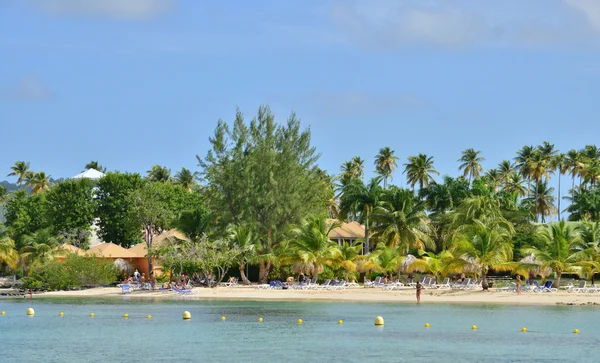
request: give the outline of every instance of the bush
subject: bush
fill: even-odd
[[[117,280],[118,270],[111,261],[95,258],[97,257],[79,256],[76,254],[70,254],[62,262],[57,260],[51,261],[34,269],[24,283],[24,287],[29,288],[45,288],[51,290],[61,290],[85,287],[111,283]]]

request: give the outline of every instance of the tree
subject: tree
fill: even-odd
[[[382,244],[377,247],[377,248],[361,266],[363,270],[371,270],[382,273],[391,279],[392,275],[398,268],[403,261],[404,258],[397,247],[386,246]]]
[[[15,247],[15,243],[12,239],[7,236],[0,236],[0,265],[5,264],[12,268],[12,269],[16,269],[17,262],[19,257],[19,255]]]
[[[38,172],[36,173],[32,173],[27,180],[26,185],[32,188],[31,190],[32,194],[38,194],[44,191],[48,190],[56,184],[50,181],[50,176],[45,174],[45,172]]]
[[[17,176],[18,178],[16,184],[19,185],[21,184],[31,177],[32,172],[30,170],[30,164],[29,162],[21,161],[17,161],[14,166],[11,167],[12,172],[7,175],[8,176]]]
[[[5,211],[4,207],[8,200],[8,193],[6,187],[2,185],[0,185],[0,209],[2,212],[1,218],[0,220],[4,220],[5,215]]]
[[[580,245],[575,248],[579,251],[574,254],[574,259],[577,261],[588,261],[593,263],[587,266],[592,283],[593,285],[595,274],[600,272],[600,222],[592,222],[584,221],[574,229],[580,235]]]
[[[183,187],[185,190],[190,191],[196,184],[197,176],[197,172],[192,173],[191,171],[187,169],[182,167],[182,169],[176,173],[174,179],[174,183]]]
[[[147,180],[151,182],[160,182],[165,183],[169,181],[170,179],[170,169],[167,169],[169,168],[158,165],[152,165],[151,169],[147,171]]]
[[[567,209],[570,213],[569,218],[570,221],[576,221],[586,219],[592,221],[600,221],[600,189],[597,188],[593,190],[583,189],[574,192],[571,203]]]
[[[103,173],[106,173],[107,169],[99,164],[98,161],[91,161],[85,165],[85,171],[89,169],[93,169],[99,171]]]
[[[504,188],[506,187],[512,175],[514,175],[514,167],[512,163],[508,160],[502,160],[498,165],[498,167],[496,168],[500,182]]]
[[[521,175],[515,172],[513,172],[509,175],[503,190],[511,194],[516,193],[518,196],[523,197],[527,194],[527,189],[521,176]]]
[[[206,185],[203,189],[211,210],[215,213],[217,229],[223,230],[230,224],[251,225],[258,235],[263,236],[261,251],[272,251],[285,237],[285,233],[289,226],[299,223],[303,216],[325,213],[327,203],[332,197],[330,188],[324,188],[319,173],[314,167],[319,156],[311,143],[310,130],[301,130],[300,120],[292,113],[284,125],[278,125],[269,107],[263,106],[258,109],[258,115],[247,126],[239,109],[232,127],[220,120],[213,136],[209,140],[212,147],[204,159],[197,157],[201,169],[201,176]],[[265,283],[272,266],[270,261],[262,260],[259,263],[259,280]]]
[[[297,226],[291,229],[290,236],[291,236],[289,246],[295,258],[303,267],[312,269],[314,277],[318,279],[319,271],[324,264],[331,264],[332,256],[336,244],[329,238],[330,231],[338,227],[342,224],[336,221],[329,224],[326,216],[320,216],[312,216],[308,217]]]
[[[182,232],[192,240],[198,240],[201,236],[209,233],[212,222],[213,215],[203,207],[199,206],[190,210],[183,210],[174,222],[174,227]]]
[[[141,188],[144,182],[139,174],[134,174],[114,172],[109,172],[98,181],[98,188],[96,191],[96,198],[98,205],[97,213],[98,219],[98,235],[102,240],[120,245],[126,247],[137,243],[142,240],[142,229],[139,223],[133,218],[132,211],[132,206],[129,199],[130,194]]]
[[[358,262],[364,260],[364,256],[361,254],[363,246],[362,242],[358,241],[351,243],[344,241],[341,245],[334,249],[332,251],[331,263],[333,267],[342,268],[344,269],[344,280],[349,282],[349,274],[357,271],[358,267]]]
[[[513,267],[510,263],[513,257],[512,232],[500,224],[492,220],[484,221],[477,219],[458,232],[455,238],[455,255],[463,260],[464,264],[476,265],[482,277],[482,286],[485,291],[488,287],[487,278],[487,274],[490,269],[497,271],[509,270]]]
[[[59,248],[59,242],[55,235],[54,236],[48,227],[47,229],[41,229],[29,235],[24,236],[23,241],[24,245],[21,249],[20,260],[24,267],[25,273],[26,271],[25,266],[30,267],[40,265],[55,258],[55,257],[64,255],[65,251]]]
[[[46,193],[34,195],[29,195],[23,188],[12,193],[5,206],[5,214],[6,222],[5,224],[8,229],[11,236],[15,241],[17,250],[22,247],[22,237],[49,226],[49,222],[47,218],[47,208]]]
[[[557,278],[555,286],[560,287],[560,280],[563,273],[576,273],[581,274],[581,264],[576,261],[575,248],[580,241],[580,238],[573,228],[568,225],[565,221],[559,221],[545,226],[537,232],[537,238],[542,248],[526,248],[522,250],[522,255],[533,255],[539,263],[539,267],[544,268],[549,268],[556,273]]]
[[[340,216],[345,220],[350,214],[359,215],[362,222],[365,226],[365,248],[368,253],[370,251],[369,236],[369,232],[372,221],[372,213],[379,200],[383,190],[379,184],[379,178],[373,178],[366,186],[361,179],[355,179],[342,190],[342,199],[340,205]]]
[[[373,231],[380,242],[390,246],[397,246],[402,254],[406,254],[411,249],[423,249],[427,248],[434,249],[435,245],[430,236],[432,231],[426,220],[425,208],[424,203],[414,196],[410,190],[394,188],[383,193],[380,201],[374,209],[373,214],[373,220],[376,222]]]
[[[451,252],[446,250],[436,254],[433,252],[426,252],[422,250],[418,250],[419,254],[422,257],[414,260],[408,267],[408,271],[412,272],[415,271],[419,271],[425,273],[429,273],[433,275],[436,281],[440,281],[440,277],[446,276],[449,272],[453,271],[455,258]]]
[[[548,186],[548,180],[538,182],[534,185],[535,189],[535,199],[527,198],[531,203],[532,207],[532,211],[536,216],[536,220],[539,213],[541,217],[541,222],[545,223],[547,217],[553,217],[556,213],[556,207],[554,203],[555,198],[553,194],[554,188]]]
[[[70,179],[57,184],[55,188],[46,193],[47,207],[47,218],[55,234],[69,232],[75,230],[89,230],[95,218],[97,205],[94,199],[94,189],[95,183],[91,180],[83,178],[79,179]]]
[[[408,183],[414,190],[414,187],[418,182],[420,190],[428,186],[430,182],[434,181],[432,174],[440,175],[434,168],[433,163],[433,157],[429,157],[424,154],[420,154],[417,156],[410,156],[408,159],[408,163],[404,164],[405,168],[404,172],[406,173]]]
[[[242,226],[230,225],[228,229],[229,233],[228,238],[231,244],[237,246],[239,253],[237,257],[238,268],[243,285],[249,285],[250,283],[245,273],[246,264],[254,263],[256,261],[257,253],[257,248],[260,243],[258,236],[247,226]]]
[[[572,194],[575,190],[575,177],[579,176],[584,167],[583,155],[575,149],[571,149],[566,153],[565,157],[565,161],[569,172],[572,178],[572,189],[571,187]]]
[[[459,171],[464,169],[463,178],[469,176],[468,180],[470,185],[472,178],[478,177],[482,171],[482,167],[480,163],[486,159],[480,156],[481,151],[476,151],[472,148],[463,151],[461,157],[458,161],[462,163],[459,167]]]
[[[536,149],[532,154],[527,163],[527,169],[529,172],[529,176],[534,182],[534,189],[535,201],[539,200],[537,193],[540,191],[540,183],[544,177],[547,178],[549,177],[550,165],[550,160],[544,152],[540,149]],[[536,219],[540,212],[538,203],[535,203],[535,209]],[[543,221],[543,214],[542,219]]]
[[[558,206],[557,210],[558,214],[558,220],[561,220],[561,176],[566,174],[568,170],[569,165],[565,154],[560,153],[554,156],[550,163],[552,169],[558,172],[558,196],[557,198]]]
[[[380,149],[378,154],[375,158],[375,164],[376,172],[383,177],[384,184],[384,188],[387,188],[387,179],[392,177],[391,176],[397,166],[398,157],[394,155],[395,150],[391,150],[388,146]]]

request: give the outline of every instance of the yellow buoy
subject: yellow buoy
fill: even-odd
[[[378,326],[383,326],[384,324],[384,320],[381,316],[377,316],[374,322],[375,325]]]
[[[6,313],[7,312],[3,311],[2,310],[1,315],[5,315]]]
[[[59,314],[60,317],[63,317],[64,315],[63,311],[62,313],[61,311]]]
[[[579,334],[579,330],[577,329],[576,329],[572,332],[575,334]]]
[[[30,316],[34,316],[35,312],[33,308],[28,308],[26,312],[27,315]]]
[[[474,324],[471,328],[473,329],[471,330],[476,330],[477,328],[476,324],[475,326]]]
[[[225,321],[226,319],[225,315],[224,317],[223,315],[221,318],[222,321]]]
[[[527,332],[527,328],[525,327],[524,326],[521,330],[521,332]]]
[[[150,315],[148,315],[147,318],[150,319],[153,317]]]
[[[429,323],[425,323],[424,327],[425,326],[427,328],[431,327],[430,326],[430,324]]]
[[[190,320],[191,318],[191,313],[188,311],[184,311],[182,315],[182,318],[185,320]]]
[[[127,313],[126,313],[122,316],[126,319],[129,317]]]
[[[297,323],[300,324],[304,323],[303,322],[303,320],[302,319],[298,319]]]
[[[261,317],[259,317],[258,320],[258,322],[263,322],[263,318]]]
[[[96,315],[94,313],[90,313],[90,317],[94,317]]]
[[[340,325],[343,324],[343,320],[338,320],[338,324]]]

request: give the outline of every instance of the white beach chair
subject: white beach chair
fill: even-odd
[[[451,289],[450,280],[450,278],[445,278],[442,282],[442,283],[436,285],[437,288],[440,289]]]
[[[584,280],[582,280],[578,283],[580,284],[576,287],[573,287],[569,289],[568,288],[568,292],[573,293],[579,293],[586,292],[587,288],[587,282]]]

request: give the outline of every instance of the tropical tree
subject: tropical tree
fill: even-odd
[[[374,209],[373,214],[373,218],[375,225],[373,228],[374,234],[380,242],[390,246],[397,246],[402,254],[406,254],[411,249],[416,249],[435,248],[435,244],[431,238],[432,231],[429,225],[426,221],[427,217],[425,211],[425,203],[420,200],[409,190],[394,188],[383,193],[380,201]]]
[[[182,186],[185,190],[189,191],[196,185],[196,181],[198,177],[198,172],[192,172],[188,169],[182,167],[182,169],[176,173],[173,180],[174,184]]]
[[[559,221],[545,226],[538,231],[536,236],[541,248],[532,247],[522,249],[521,253],[524,255],[533,255],[541,268],[548,268],[555,272],[557,278],[555,286],[560,287],[560,280],[563,273],[573,273],[582,274],[582,266],[587,264],[585,263],[577,262],[576,247],[580,242],[580,238],[576,231],[564,221]]]
[[[162,182],[164,183],[169,181],[170,180],[170,176],[171,170],[166,167],[165,167],[158,165],[152,165],[151,169],[147,171],[147,179],[151,182]]]
[[[91,161],[84,166],[85,170],[92,169],[99,171],[103,173],[106,173],[107,169],[99,164],[98,161]]]
[[[336,268],[344,268],[344,280],[349,282],[349,274],[357,271],[359,262],[364,260],[364,256],[361,254],[363,246],[362,242],[358,241],[351,243],[345,241],[339,246],[332,250],[331,265]]]
[[[561,152],[553,157],[550,164],[552,169],[558,173],[558,196],[557,198],[558,206],[557,210],[558,214],[558,220],[561,220],[561,176],[566,174],[568,170],[569,166],[566,155]]]
[[[455,247],[455,256],[459,257],[465,265],[469,264],[477,267],[482,278],[482,286],[485,291],[488,287],[487,278],[487,274],[490,269],[497,271],[509,270],[513,268],[511,262],[513,258],[513,245],[511,239],[513,234],[504,225],[492,220],[483,221],[483,220],[476,219],[458,232],[454,239]]]
[[[565,162],[567,166],[569,172],[572,178],[572,185],[571,190],[573,194],[575,190],[575,177],[579,176],[584,167],[584,158],[582,154],[575,149],[571,149],[566,153],[565,158]]]
[[[406,173],[408,183],[414,190],[414,187],[418,182],[420,190],[429,185],[434,179],[432,175],[439,175],[439,172],[434,169],[433,162],[433,157],[429,157],[424,154],[419,154],[416,156],[412,156],[408,157],[408,163],[404,164],[405,168],[404,172]]]
[[[18,178],[16,184],[19,185],[26,181],[30,178],[32,173],[29,168],[30,168],[30,164],[29,162],[21,161],[17,161],[14,165],[9,168],[13,171],[6,176],[17,176]]]
[[[290,231],[290,239],[289,246],[293,254],[296,261],[301,263],[306,268],[312,268],[314,277],[318,279],[318,274],[323,265],[331,263],[332,257],[336,247],[335,244],[329,237],[330,231],[342,224],[336,221],[330,222],[329,223],[326,216],[310,216],[304,220],[297,226],[293,227]]]
[[[198,207],[191,210],[185,210],[180,212],[174,223],[174,227],[185,234],[193,241],[198,240],[201,236],[209,233],[213,220],[213,215],[204,208]]]
[[[246,265],[256,262],[257,251],[260,247],[260,241],[258,237],[248,225],[230,225],[228,228],[228,238],[231,243],[239,248],[239,253],[236,258],[241,279],[243,284],[249,285],[250,283],[245,273]]]
[[[567,209],[570,213],[568,220],[575,221],[586,219],[593,221],[600,221],[600,189],[597,188],[593,190],[583,189],[574,192],[571,199],[571,203]]]
[[[371,270],[377,272],[382,273],[391,279],[392,275],[398,268],[404,260],[404,258],[397,247],[387,246],[381,244],[373,251],[365,262],[361,264],[361,268],[363,271],[367,271]]]
[[[440,281],[440,278],[445,276],[456,268],[453,264],[455,260],[454,256],[450,251],[446,250],[436,254],[433,252],[427,252],[419,249],[418,253],[421,258],[414,260],[408,267],[408,272],[418,271],[424,273],[430,273],[435,277],[436,281]]]
[[[464,170],[463,177],[467,177],[470,185],[472,178],[476,178],[481,174],[482,170],[481,162],[486,160],[481,155],[480,157],[481,151],[476,151],[472,148],[463,151],[461,157],[457,160],[462,163],[459,167],[459,170]]]
[[[527,194],[527,188],[524,184],[524,180],[520,174],[513,171],[510,175],[509,175],[503,190],[509,193],[516,193],[518,196],[523,197]]]
[[[398,157],[394,155],[395,150],[391,150],[388,146],[380,149],[378,154],[375,158],[375,167],[378,174],[382,176],[384,184],[384,188],[387,188],[387,181],[391,176],[397,166]]]
[[[58,256],[62,256],[67,252],[59,247],[59,241],[52,233],[50,229],[47,229],[42,229],[23,237],[24,247],[21,248],[20,259],[20,263],[24,266],[24,270],[26,271],[26,267],[37,266],[53,259]]]
[[[0,236],[0,265],[5,264],[15,270],[19,256],[18,252],[15,248],[15,243],[12,239],[7,236]]]
[[[26,186],[32,187],[31,192],[33,194],[38,194],[46,190],[48,190],[56,184],[50,181],[50,175],[46,175],[45,172],[37,172],[29,175],[31,176],[27,179]]]
[[[600,273],[600,222],[594,222],[584,221],[574,229],[580,235],[580,244],[577,248],[579,251],[574,254],[575,261],[588,261],[594,263],[586,266],[591,278],[592,284],[594,284],[594,280],[595,274]]]
[[[372,216],[373,210],[377,204],[382,194],[383,190],[379,184],[379,178],[373,178],[366,186],[361,179],[355,179],[342,190],[342,197],[340,205],[340,215],[343,219],[347,219],[350,214],[359,215],[360,219],[365,226],[365,251],[370,251],[369,239],[370,235],[370,227],[372,223]]]
[[[536,220],[541,215],[541,222],[544,223],[546,222],[546,217],[550,218],[556,214],[556,205],[554,204],[555,198],[553,194],[554,188],[548,186],[548,180],[538,182],[534,185],[535,189],[534,198],[536,199],[529,198],[525,199],[531,202],[532,208],[532,213],[536,214]]]
[[[489,169],[486,173],[484,177],[485,182],[489,185],[494,192],[494,193],[498,193],[501,185],[502,185],[502,175],[495,169]]]
[[[512,163],[508,160],[502,160],[498,165],[496,169],[498,173],[498,178],[503,188],[507,188],[506,187],[511,177],[514,173],[514,167]]]

